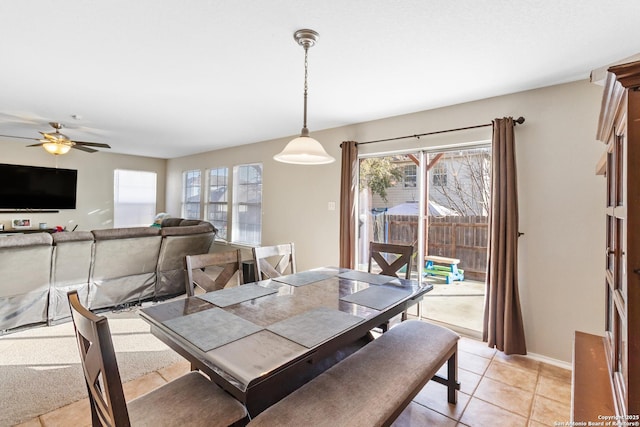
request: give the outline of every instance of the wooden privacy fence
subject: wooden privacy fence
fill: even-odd
[[[429,225],[427,254],[460,259],[459,267],[465,271],[465,278],[482,281],[486,280],[487,262],[488,230],[488,216],[458,216],[436,217],[429,216]],[[418,241],[418,216],[405,215],[390,215],[382,214],[374,217],[374,228],[377,232],[376,241],[386,241],[390,243],[405,244]]]

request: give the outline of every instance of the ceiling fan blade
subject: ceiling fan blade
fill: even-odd
[[[42,146],[43,144],[44,143],[41,143],[37,144],[27,145],[27,147],[31,147]]]
[[[5,135],[0,135],[0,137],[14,138],[21,139],[35,140],[39,141],[40,140],[39,138],[23,137],[19,136]]]
[[[76,145],[78,144],[74,145],[73,144],[72,148],[80,150],[85,152],[92,153],[99,151],[82,145]]]
[[[107,144],[103,143],[87,142],[77,141],[73,141],[76,145],[87,146],[103,148],[112,148]]]
[[[48,133],[39,131],[39,133],[41,133],[45,139],[51,142],[56,142],[64,140],[65,139],[60,137],[61,134],[52,133]]]

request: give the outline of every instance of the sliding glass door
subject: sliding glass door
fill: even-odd
[[[464,324],[465,328],[481,330],[481,321],[487,264],[488,211],[490,204],[491,147],[489,143],[435,149],[425,149],[409,153],[362,156],[359,160],[359,178],[356,263],[358,269],[367,270],[369,257],[368,248],[371,241],[414,246],[414,257],[411,277],[416,280],[432,282],[434,286],[445,285],[432,294],[451,293],[457,288],[459,297],[478,297],[469,299],[474,318],[473,323]]]

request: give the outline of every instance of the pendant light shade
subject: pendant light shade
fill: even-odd
[[[288,143],[282,152],[274,156],[274,160],[285,163],[305,165],[324,164],[332,163],[336,160],[327,153],[318,141],[308,136],[299,136]]]
[[[307,103],[308,85],[307,81],[308,75],[308,48],[314,46],[318,39],[319,34],[312,30],[305,29],[294,32],[294,38],[298,44],[304,48],[305,53],[304,100],[303,127],[300,136],[294,139],[287,144],[283,151],[275,155],[274,159],[279,162],[304,165],[314,165],[331,163],[336,160],[327,153],[319,142],[309,136],[309,132],[307,126]]]

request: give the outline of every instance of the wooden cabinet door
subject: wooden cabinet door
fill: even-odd
[[[613,128],[608,131],[607,152],[606,263],[606,306],[605,333],[609,367],[618,415],[640,415],[640,93],[638,89],[640,81],[629,82],[628,75],[614,86],[619,95],[604,98],[617,99],[617,106],[607,106],[609,111],[615,111],[615,116],[608,124]],[[619,77],[618,73],[629,72],[628,68],[624,69],[613,67],[610,71]],[[634,69],[640,77],[640,62]],[[629,83],[637,85],[628,88]]]

